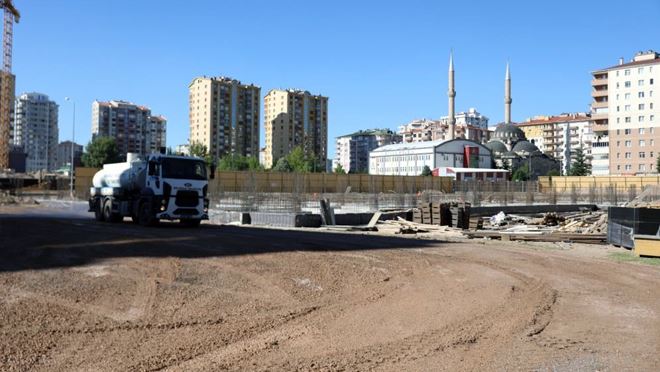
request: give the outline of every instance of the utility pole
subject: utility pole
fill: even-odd
[[[66,101],[71,101],[73,104],[73,116],[72,129],[71,152],[70,175],[70,196],[73,201],[74,198],[74,171],[75,167],[74,163],[75,141],[75,113],[76,109],[75,102],[68,97],[64,97]]]

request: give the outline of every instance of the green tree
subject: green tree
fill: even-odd
[[[239,154],[231,154],[225,156],[220,159],[218,166],[218,170],[225,171],[247,171],[245,170],[258,171],[263,170],[263,168],[256,157],[246,157]]]
[[[275,172],[291,172],[294,170],[293,169],[289,163],[287,157],[283,157],[278,160],[276,164],[272,169]]]
[[[528,170],[526,166],[520,166],[513,172],[512,176],[512,180],[515,181],[527,181],[531,178],[530,177]]]
[[[499,169],[507,170],[511,171],[511,167],[509,161],[506,159],[501,159],[501,164],[499,167]]]
[[[121,161],[121,159],[118,148],[114,139],[110,137],[97,137],[88,143],[85,151],[82,156],[81,161],[87,167],[99,168],[108,163],[115,163]]]
[[[558,171],[559,170],[554,169],[550,170],[547,174],[547,176],[552,177],[560,176],[560,172]]]
[[[299,146],[295,148],[288,154],[287,159],[291,167],[293,172],[300,173],[308,173],[312,171],[314,165],[313,163],[313,159],[310,159],[304,152],[302,147]]]
[[[334,173],[339,174],[346,174],[346,172],[341,164],[338,164],[334,171]]]
[[[660,153],[659,153],[656,163],[656,170],[659,174],[660,172]]]
[[[432,171],[429,166],[425,165],[423,168],[421,175],[422,176],[432,176]]]
[[[569,176],[586,176],[591,174],[590,165],[586,162],[586,158],[581,147],[576,149],[575,161],[572,163],[568,173]]]
[[[206,145],[196,142],[194,142],[190,144],[189,149],[189,153],[191,156],[195,156],[201,158],[205,160],[208,165],[212,164],[213,160],[209,153],[207,148]]]
[[[252,171],[263,171],[264,169],[263,165],[260,163],[258,158],[257,157],[249,156],[251,157],[246,157],[247,165],[248,165],[248,169]]]

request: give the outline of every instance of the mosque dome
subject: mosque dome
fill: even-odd
[[[517,153],[521,153],[523,152],[531,154],[540,152],[538,148],[532,143],[526,140],[521,140],[516,143],[512,149],[513,152]]]
[[[508,142],[516,142],[520,140],[525,140],[526,137],[523,131],[518,127],[512,124],[502,124],[497,127],[494,133],[494,136],[496,139],[505,140]]]
[[[504,153],[508,151],[506,145],[500,141],[498,140],[492,140],[485,144],[485,146],[494,154],[498,153],[500,154]]]

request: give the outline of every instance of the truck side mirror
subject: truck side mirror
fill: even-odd
[[[215,177],[215,170],[216,166],[215,163],[212,163],[210,169],[209,179],[214,179]]]

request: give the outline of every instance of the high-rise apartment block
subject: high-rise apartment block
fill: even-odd
[[[27,155],[26,166],[26,172],[40,171],[50,171],[55,169],[58,140],[58,110],[59,106],[46,95],[38,93],[25,93],[16,99],[14,117],[14,133],[13,144],[21,146]]]
[[[660,100],[657,85],[660,78],[660,54],[653,51],[638,52],[631,61],[626,63],[622,57],[617,65],[592,72],[592,98],[591,110],[595,137],[592,152],[592,174],[597,175],[611,174],[616,175],[624,175],[656,173],[656,162],[660,146]]]
[[[9,153],[11,148],[10,143],[11,138],[10,134],[11,118],[12,112],[14,108],[15,88],[15,76],[8,72],[0,71],[0,171],[9,167]]]
[[[388,129],[374,129],[372,130],[361,130],[357,132],[343,136],[337,137],[336,142],[335,158],[333,162],[333,170],[340,166],[348,173],[368,173],[369,169],[369,153],[376,148],[387,145],[401,142],[401,136]]]
[[[155,152],[159,152],[161,147],[166,147],[166,119],[161,116],[152,116],[151,111],[148,107],[137,105],[126,101],[112,100],[107,102],[94,101],[92,107],[92,132],[93,138],[104,136],[111,137],[115,139],[120,154],[124,156],[129,152],[145,155]]]
[[[301,146],[307,155],[313,155],[320,164],[325,164],[327,157],[328,96],[314,95],[307,91],[288,89],[290,90],[271,90],[264,99],[265,122],[265,142],[266,148],[264,158],[264,164],[266,168],[271,168],[276,164],[277,160],[287,155],[296,147]]]
[[[193,80],[189,86],[189,105],[190,143],[205,145],[210,155],[216,160],[228,154],[235,154],[255,157],[259,157],[260,101],[261,88],[252,84],[243,84],[237,80],[225,77],[198,77]]]

